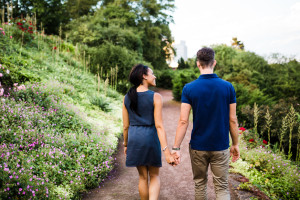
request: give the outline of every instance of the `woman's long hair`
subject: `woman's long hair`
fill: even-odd
[[[131,71],[129,76],[129,80],[133,85],[134,86],[130,88],[127,94],[131,102],[130,103],[130,109],[135,113],[140,116],[138,112],[137,113],[138,98],[137,91],[137,87],[142,84],[143,80],[143,75],[147,75],[148,71],[148,67],[141,64],[137,64],[139,65],[134,66]]]

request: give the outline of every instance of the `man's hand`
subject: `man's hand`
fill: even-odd
[[[124,154],[127,155],[127,147],[124,147]]]
[[[239,146],[237,145],[232,145],[230,148],[230,155],[232,158],[232,162],[235,162],[239,159],[240,155]]]
[[[176,165],[180,164],[180,151],[178,150],[172,150],[171,154],[174,155],[175,162],[175,166]]]

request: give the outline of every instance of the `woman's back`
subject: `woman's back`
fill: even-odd
[[[124,103],[128,112],[129,116],[129,124],[132,126],[150,126],[155,124],[154,119],[154,105],[153,101],[154,97],[154,91],[148,90],[144,92],[137,92],[138,98],[138,102],[137,109],[138,115],[131,110],[130,106],[130,102],[131,102],[127,94],[126,96],[125,97]]]

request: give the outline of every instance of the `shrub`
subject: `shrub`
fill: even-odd
[[[240,141],[240,151],[241,159],[234,163],[230,165],[234,167],[229,171],[236,173],[240,173],[245,176],[249,179],[250,183],[258,188],[266,194],[272,199],[300,199],[300,186],[299,182],[300,178],[300,173],[299,168],[291,163],[291,161],[287,160],[284,155],[278,154],[273,153],[270,149],[264,146],[260,145],[261,141],[257,143],[258,146],[251,146],[253,148],[249,148],[249,137],[245,137],[248,133],[244,131],[244,135]]]
[[[32,85],[26,85],[24,90],[11,90],[12,97],[2,99],[0,113],[1,118],[0,125],[0,156],[1,154],[0,166],[0,199],[15,199],[19,198],[26,199],[39,199],[43,198],[56,199],[60,198],[73,199],[78,198],[80,193],[98,185],[110,170],[112,165],[112,155],[114,146],[107,145],[103,142],[106,138],[104,131],[100,132],[96,132],[92,131],[90,126],[83,121],[78,115],[79,113],[72,107],[65,104],[62,99],[65,89],[55,90],[55,85],[49,88],[44,85],[34,84]]]
[[[185,85],[186,84],[196,79],[197,79],[197,74],[196,76],[195,70],[191,69],[186,69],[188,70],[180,70],[176,71],[175,75],[172,81],[173,85],[173,89],[172,90],[173,96],[176,101],[180,101],[181,100],[181,96],[182,90]]]
[[[154,74],[157,76],[156,82],[156,86],[162,88],[168,89],[172,89],[173,85],[173,79],[176,72],[172,69],[168,69],[166,70],[155,70]]]

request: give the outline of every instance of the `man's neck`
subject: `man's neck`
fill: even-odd
[[[200,71],[201,75],[206,74],[213,74],[214,72],[215,71],[211,68],[206,68],[204,69],[200,68]]]

